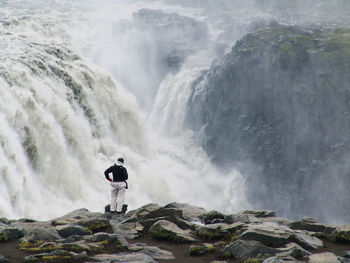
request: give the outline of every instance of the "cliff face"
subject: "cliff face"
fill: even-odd
[[[326,210],[342,220],[350,218],[348,186],[350,186],[350,169],[348,160],[350,145],[350,29],[318,28],[299,28],[272,24],[267,27],[260,29],[238,41],[229,54],[218,62],[195,83],[188,108],[187,123],[198,135],[200,142],[215,163],[224,168],[233,164],[247,176],[247,194],[251,202],[258,207],[268,207],[288,216],[290,210],[297,211],[301,214],[325,219]]]

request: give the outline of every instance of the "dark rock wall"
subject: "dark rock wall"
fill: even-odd
[[[187,125],[196,132],[199,141],[217,166],[227,168],[238,167],[246,178],[247,196],[256,207],[273,209],[286,216],[307,215],[329,221],[335,218],[340,221],[350,219],[350,195],[348,191],[350,184],[350,166],[348,160],[350,147],[350,29],[288,27],[277,24],[273,24],[247,35],[235,44],[231,52],[221,60],[217,62],[195,82],[188,106]]]

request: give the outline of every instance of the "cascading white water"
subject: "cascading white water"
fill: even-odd
[[[234,171],[229,175],[221,175],[210,163],[205,153],[193,144],[190,134],[181,127],[190,86],[199,71],[209,67],[215,55],[213,46],[209,47],[198,42],[182,42],[184,48],[180,50],[171,42],[178,37],[183,37],[178,27],[164,39],[165,46],[161,45],[162,37],[152,39],[157,32],[133,24],[133,14],[146,7],[152,10],[161,8],[160,15],[183,11],[182,17],[171,15],[176,23],[186,20],[181,26],[190,26],[187,36],[198,28],[203,31],[203,24],[193,25],[195,9],[164,5],[151,1],[147,2],[125,1],[121,2],[107,1],[52,1],[49,6],[46,1],[14,1],[0,5],[0,124],[0,216],[13,218],[28,217],[39,219],[51,218],[74,209],[85,207],[94,211],[103,211],[104,205],[109,202],[109,186],[102,173],[120,155],[125,157],[130,176],[127,202],[131,208],[150,202],[163,204],[175,201],[184,202],[224,211],[233,211],[247,206],[243,192],[243,181],[238,172]],[[166,71],[158,63],[172,51],[180,52],[184,63]],[[212,35],[209,30],[205,40],[210,44]],[[166,14],[158,22],[162,23],[168,18]],[[199,14],[198,21],[204,20]]]

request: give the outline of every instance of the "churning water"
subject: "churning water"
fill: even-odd
[[[102,172],[120,156],[125,157],[130,176],[126,201],[131,209],[149,202],[164,204],[175,201],[228,211],[232,211],[247,206],[243,192],[242,179],[237,171],[232,171],[230,175],[221,175],[210,163],[205,153],[192,142],[191,133],[182,128],[182,123],[190,85],[200,71],[205,70],[218,53],[223,52],[225,45],[217,40],[219,25],[205,23],[205,19],[210,19],[202,8],[186,7],[152,1],[1,1],[0,10],[0,216],[11,217],[32,217],[38,219],[52,218],[77,208],[85,207],[93,211],[103,211],[104,205],[109,202],[109,185]]]
[[[61,215],[74,209],[85,207],[93,211],[102,211],[109,200],[109,185],[103,174],[104,170],[115,161],[118,156],[124,156],[130,176],[126,201],[131,209],[150,202],[162,204],[175,201],[188,203],[225,212],[231,212],[250,207],[244,196],[244,180],[236,169],[221,175],[211,164],[205,152],[196,145],[191,132],[182,127],[193,82],[219,58],[229,51],[237,40],[261,23],[267,23],[275,19],[282,23],[305,23],[308,18],[314,23],[328,20],[317,11],[328,10],[328,3],[337,1],[211,0],[65,0],[5,0],[0,2],[0,217],[46,219]]]

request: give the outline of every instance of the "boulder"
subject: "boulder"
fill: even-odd
[[[91,233],[88,229],[83,227],[79,225],[74,224],[70,224],[70,225],[57,226],[56,229],[58,233],[61,237],[66,238],[73,235],[83,236],[86,235],[91,235]]]
[[[331,235],[331,239],[335,241],[350,241],[350,225],[344,225],[336,228]]]
[[[290,242],[294,237],[294,231],[287,226],[279,225],[275,223],[265,222],[260,224],[254,225],[249,225],[247,230],[241,234],[240,238],[244,240],[253,240],[258,241],[268,246],[276,247],[280,247]]]
[[[171,252],[155,246],[148,246],[145,244],[139,243],[138,243],[131,245],[129,248],[129,250],[133,252],[137,252],[145,254],[150,256],[154,259],[163,260],[171,260],[175,259],[174,255]]]
[[[202,245],[191,245],[189,249],[189,255],[192,256],[200,256],[205,254],[209,251],[207,247]]]
[[[275,212],[266,210],[246,210],[241,213],[242,214],[244,214],[251,215],[258,218],[275,217]]]
[[[118,262],[139,263],[158,263],[152,257],[143,253],[135,252],[136,253],[118,254],[101,254],[93,256],[92,259],[98,262],[102,262],[106,263],[113,262],[117,263]]]
[[[195,242],[196,240],[194,236],[192,235],[190,231],[181,229],[175,224],[171,222],[164,220],[159,220],[151,226],[151,227],[148,231],[152,236],[154,238],[162,240],[169,240],[174,241],[178,243],[186,243]]]
[[[65,262],[69,260],[85,260],[89,259],[86,252],[83,252],[79,254],[73,252],[69,252],[64,250],[56,250],[50,253],[44,253],[33,255],[26,256],[23,261],[25,263],[32,263],[53,261],[58,262]]]
[[[275,255],[278,250],[264,245],[264,244],[258,241],[250,240],[237,240],[225,247],[223,251],[222,252],[222,257],[227,258],[233,257],[234,258],[242,261],[248,258],[254,258],[260,255],[258,254],[263,255],[267,254],[271,256]]]
[[[279,252],[275,255],[281,257],[286,257],[290,256],[297,259],[301,259],[307,256],[312,254],[308,251],[302,248],[302,247],[295,243],[289,243],[283,248],[279,248],[278,250]]]
[[[289,256],[288,257],[284,257],[274,256],[276,257],[271,257],[264,260],[263,263],[302,263],[302,262],[297,260],[297,259],[294,258]]]
[[[310,218],[303,218],[302,220],[298,221],[291,222],[288,226],[292,229],[297,230],[304,230],[309,231],[326,234],[331,234],[336,228],[332,226],[324,224],[319,223],[316,221]]]
[[[4,226],[0,226],[0,242],[7,241],[16,240],[21,238],[25,235],[25,231],[22,229],[13,227],[10,225],[11,226],[2,225]]]
[[[205,224],[213,224],[220,223],[224,222],[225,215],[220,212],[216,211],[217,210],[212,210],[207,213],[200,216],[201,221]]]
[[[35,242],[40,241],[50,241],[59,239],[60,237],[58,233],[55,228],[36,228],[38,227],[31,229],[28,230],[22,240]]]
[[[228,225],[221,223],[216,223],[218,224],[213,224],[202,226],[197,227],[197,229],[196,233],[199,238],[206,240],[210,240],[221,239],[228,235],[228,231],[226,228],[224,231],[224,228]]]
[[[118,247],[126,249],[129,245],[128,241],[118,233],[114,234],[110,234],[102,232],[100,233],[96,233],[88,239],[90,240],[88,241],[95,242],[103,242],[106,244],[113,244],[114,246],[117,245]]]
[[[208,212],[203,208],[195,206],[189,205],[189,204],[173,202],[165,206],[165,208],[174,208],[181,211],[184,219],[190,221],[200,221],[200,216]]]
[[[1,255],[0,256],[0,263],[9,263],[9,260],[5,257]]]
[[[333,253],[328,252],[324,252],[324,253],[313,254],[309,256],[309,258],[308,263],[340,263],[342,262],[338,260],[337,256]]]
[[[350,260],[350,251],[345,251],[343,252],[342,252],[341,256],[345,258],[349,258]]]
[[[232,215],[225,215],[224,218],[223,222],[228,224],[232,224],[238,222],[239,220],[238,216],[234,214],[230,214]]]
[[[311,237],[313,236],[308,235],[304,232],[296,232],[295,235],[295,241],[304,248],[310,250],[315,250],[324,246],[323,241],[316,237]]]

